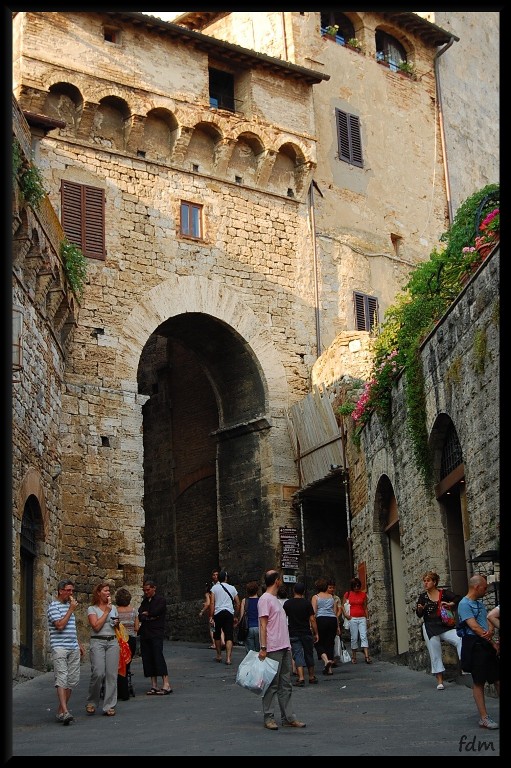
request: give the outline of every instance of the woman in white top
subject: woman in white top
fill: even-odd
[[[86,714],[93,715],[99,705],[101,688],[104,679],[103,715],[114,716],[117,702],[117,678],[120,652],[115,630],[119,623],[117,607],[111,603],[110,584],[101,581],[94,589],[92,597],[92,604],[88,609],[88,620],[92,630],[90,640],[91,676],[86,707]]]

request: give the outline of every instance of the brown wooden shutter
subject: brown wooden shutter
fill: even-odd
[[[62,206],[62,226],[69,241],[79,247],[87,258],[105,259],[106,255],[105,242],[105,194],[103,189],[74,183],[66,180],[62,180],[61,190]]]
[[[338,136],[338,151],[340,159],[353,165],[363,167],[363,162],[361,141],[360,124],[358,117],[345,112],[341,110],[336,109],[337,128]]]
[[[372,331],[379,323],[378,310],[378,301],[376,297],[370,296],[362,293],[354,292],[356,330]]]

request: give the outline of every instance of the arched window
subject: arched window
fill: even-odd
[[[340,43],[344,44],[349,40],[354,38],[355,36],[354,26],[346,15],[335,11],[325,11],[321,13],[321,32],[323,33],[330,27],[337,27],[336,36],[336,41]]]
[[[382,62],[386,62],[392,71],[397,71],[401,62],[407,62],[407,55],[405,50],[399,41],[387,33],[377,30],[375,35],[376,53],[376,60]]]
[[[461,445],[454,425],[451,423],[446,434],[441,459],[440,481],[448,476],[454,469],[463,463],[463,458]]]

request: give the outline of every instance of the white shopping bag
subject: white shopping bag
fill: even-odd
[[[259,695],[263,696],[274,678],[278,668],[278,662],[268,657],[261,661],[257,652],[250,650],[240,664],[237,671],[236,679],[236,683],[246,689]]]

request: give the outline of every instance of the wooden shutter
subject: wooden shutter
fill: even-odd
[[[376,297],[370,296],[362,293],[354,292],[355,314],[355,318],[356,330],[372,331],[379,323],[378,310],[378,301]]]
[[[79,247],[87,258],[105,259],[106,255],[105,242],[105,192],[100,188],[79,184],[62,179],[61,193],[62,203],[62,225],[68,240]]]
[[[338,137],[338,153],[340,159],[351,164],[363,167],[363,162],[361,142],[360,124],[358,116],[352,115],[341,110],[336,109],[336,113]]]

